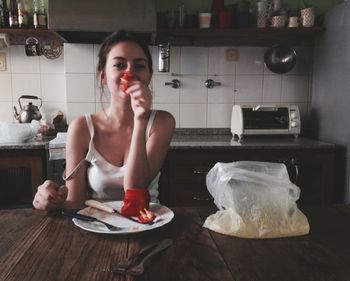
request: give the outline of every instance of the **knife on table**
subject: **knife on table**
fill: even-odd
[[[106,205],[101,202],[94,200],[87,200],[86,202],[85,200],[85,205],[89,206],[93,208],[97,209],[110,213],[116,213],[121,216],[134,222],[141,224],[147,224],[151,225],[155,223],[153,222],[143,223],[138,220],[131,217],[126,216],[122,215],[120,211],[116,209],[113,209],[113,208]]]
[[[79,213],[63,210],[61,210],[61,214],[71,218],[74,218],[85,221],[89,221],[93,222],[94,221],[99,222],[107,226],[108,229],[114,231],[120,229],[120,227],[107,223],[95,217],[90,216],[81,214]]]

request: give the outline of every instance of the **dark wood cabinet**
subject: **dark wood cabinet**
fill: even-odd
[[[327,148],[261,148],[237,149],[223,148],[207,149],[203,148],[183,149],[179,148],[170,150],[163,166],[160,182],[160,202],[168,206],[190,206],[209,205],[214,203],[206,187],[206,177],[207,173],[217,162],[250,161],[261,161],[285,163],[289,172],[290,178],[301,190],[301,195],[298,204],[304,205],[319,204],[325,205],[333,202],[334,178],[334,147]]]
[[[7,207],[11,207],[23,205],[30,205],[38,187],[46,177],[47,173],[46,162],[47,164],[47,150],[43,148],[41,149],[20,149],[0,150],[0,187],[1,191],[0,202],[0,208]]]

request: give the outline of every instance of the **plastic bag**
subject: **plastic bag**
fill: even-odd
[[[0,143],[21,143],[33,140],[34,137],[37,132],[39,122],[33,119],[31,123],[18,123],[4,122],[0,122]]]
[[[204,226],[214,231],[230,235],[247,238],[271,238],[302,235],[309,233],[309,226],[307,218],[297,207],[296,201],[299,199],[300,189],[290,181],[287,170],[284,164],[277,163],[246,161],[239,161],[231,163],[217,163],[209,172],[206,179],[207,187],[219,211],[206,219]]]

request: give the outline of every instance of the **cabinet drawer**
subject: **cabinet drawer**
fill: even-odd
[[[188,184],[170,184],[162,185],[159,198],[161,203],[168,206],[207,206],[213,204],[213,198],[207,190],[205,185],[192,184],[186,183]]]
[[[210,169],[210,167],[174,167],[173,169],[165,171],[165,175],[166,174],[168,178],[167,179],[169,183],[182,185],[183,184],[187,184],[191,183],[196,184],[205,184],[206,176]]]

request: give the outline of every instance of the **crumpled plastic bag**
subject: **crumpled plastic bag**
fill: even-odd
[[[217,232],[224,234],[245,238],[273,238],[303,235],[309,233],[309,224],[307,218],[298,208],[296,202],[299,198],[300,194],[300,189],[294,183],[290,182],[287,170],[284,164],[267,162],[245,161],[239,161],[230,163],[217,163],[209,172],[206,178],[206,182],[208,190],[213,197],[215,205],[218,207],[219,211],[207,218],[203,226]]]
[[[20,123],[4,122],[0,122],[0,142],[1,144],[12,143],[22,143],[33,140],[33,139],[37,132],[39,127],[39,121],[35,120],[32,120],[31,123]]]

